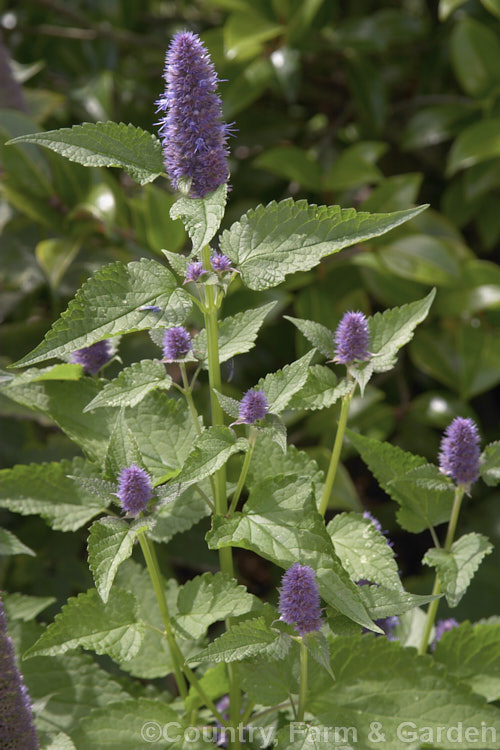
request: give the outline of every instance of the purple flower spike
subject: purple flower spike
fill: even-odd
[[[181,179],[191,179],[190,196],[201,199],[229,180],[227,138],[231,127],[220,121],[222,114],[222,101],[216,92],[219,81],[207,50],[197,35],[184,30],[174,36],[167,52],[164,76],[167,91],[157,100],[158,111],[165,113],[158,122],[167,173],[176,189]]]
[[[371,357],[368,349],[370,337],[367,318],[360,312],[347,312],[340,321],[335,333],[335,361],[347,365],[354,363],[356,360],[365,361]]]
[[[264,392],[251,389],[244,394],[239,406],[239,416],[238,423],[252,424],[256,421],[264,418],[268,411],[268,405],[267,398]]]
[[[439,457],[440,469],[442,473],[449,476],[459,485],[469,485],[477,480],[479,476],[480,454],[480,449],[479,445],[480,439],[477,427],[474,421],[469,418],[456,417],[448,426],[441,442]]]
[[[214,252],[210,259],[211,266],[215,272],[221,273],[233,270],[232,266],[231,261],[225,254]]]
[[[279,600],[279,609],[281,618],[285,623],[294,625],[297,632],[302,636],[309,632],[319,630],[322,624],[321,615],[320,598],[313,568],[296,563],[283,574]]]
[[[151,480],[147,472],[134,464],[123,469],[118,477],[119,490],[117,494],[123,509],[131,516],[136,516],[145,509],[152,496],[152,489]]]
[[[182,358],[189,353],[192,348],[192,342],[190,334],[184,327],[180,326],[181,327],[173,327],[166,330],[163,339],[163,348],[164,358],[168,361],[177,360]]]
[[[197,281],[204,272],[204,270],[201,261],[193,261],[187,266],[184,282],[184,284],[191,281]]]
[[[434,639],[430,647],[432,652],[434,651],[438,643],[444,634],[444,633],[449,631],[459,626],[459,622],[453,618],[438,620],[436,624],[435,630],[435,634]]]
[[[84,371],[92,375],[96,375],[102,367],[109,362],[113,355],[113,347],[109,340],[105,339],[87,347],[77,350],[70,355],[70,362],[82,365]]]
[[[22,676],[18,669],[15,657],[13,643],[7,632],[7,621],[2,602],[0,598],[0,746],[6,750],[39,750],[40,746],[35,729],[33,715],[29,698]]]
[[[374,621],[384,632],[387,638],[387,640],[392,641],[398,640],[396,636],[393,631],[400,623],[400,619],[396,616],[390,616],[385,618],[381,618]]]

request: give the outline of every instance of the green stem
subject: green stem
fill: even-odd
[[[304,720],[305,706],[307,690],[308,666],[308,651],[302,639],[300,650],[300,684],[299,703],[297,721],[301,722]]]
[[[324,488],[321,499],[319,509],[319,513],[324,517],[332,489],[334,484],[337,469],[340,457],[348,416],[350,404],[354,393],[354,389],[343,397],[336,435]]]
[[[257,431],[253,425],[251,425],[249,433],[249,448],[246,454],[235,491],[232,500],[228,513],[229,518],[235,510],[245,483],[246,478],[251,461],[253,452],[255,446],[257,435]]]
[[[192,395],[192,389],[187,377],[186,366],[183,361],[179,364],[183,385],[183,391],[188,404],[192,419],[198,436],[201,435],[201,429],[196,408]]]
[[[138,537],[139,541],[153,586],[164,626],[177,684],[181,697],[185,699],[188,693],[186,683],[180,665],[184,660],[181,653],[182,658],[180,664],[178,658],[178,649],[173,632],[160,571],[153,544],[145,534],[144,532],[139,532]]]
[[[455,494],[453,506],[444,545],[444,550],[449,553],[454,539],[459,513],[465,490],[465,485],[458,485],[455,490]],[[430,637],[437,613],[440,600],[436,599],[429,604],[421,643],[418,654],[422,655],[427,652]],[[436,574],[432,594],[434,596],[438,596],[442,591],[441,585],[437,572]]]

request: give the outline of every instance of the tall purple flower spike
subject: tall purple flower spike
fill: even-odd
[[[297,632],[302,636],[309,632],[319,630],[322,624],[321,615],[320,598],[313,568],[296,563],[283,574],[279,600],[279,608],[281,619],[288,624],[294,625]]]
[[[163,341],[163,348],[164,358],[167,360],[176,360],[181,359],[188,354],[192,347],[192,340],[190,335],[186,328],[181,326],[177,327],[173,327],[165,330]]]
[[[264,392],[251,389],[244,394],[239,406],[239,417],[237,423],[252,424],[256,421],[264,418],[269,410],[267,398]]]
[[[456,417],[447,428],[441,443],[439,458],[440,469],[442,473],[449,476],[459,485],[469,485],[477,480],[479,476],[480,456],[480,439],[478,430],[474,421],[469,418]]]
[[[441,639],[445,632],[447,632],[459,626],[459,622],[453,618],[449,618],[440,620],[436,623],[434,640],[431,645],[431,651],[434,651],[438,643]]]
[[[370,337],[367,318],[360,312],[346,312],[342,318],[335,332],[335,361],[347,365],[351,364],[358,360],[365,361],[370,358],[370,353],[368,349]]]
[[[12,641],[7,632],[7,621],[2,602],[0,597],[0,747],[4,750],[39,750],[40,746],[35,729],[33,715],[29,698],[22,676],[17,667]]]
[[[227,138],[231,127],[220,121],[222,114],[222,101],[216,92],[219,80],[207,50],[197,35],[184,30],[174,36],[167,52],[164,76],[166,91],[157,101],[158,111],[165,113],[158,122],[167,173],[176,189],[180,179],[191,178],[190,195],[195,198],[203,198],[228,180],[229,173],[227,159],[228,155]]]
[[[131,516],[136,516],[147,507],[148,503],[152,496],[152,489],[151,480],[147,472],[133,463],[132,465],[123,469],[119,475],[118,482],[119,490],[117,494],[123,509]]]
[[[111,343],[107,338],[90,346],[77,350],[70,355],[70,362],[82,365],[84,371],[92,375],[96,375],[102,367],[109,362],[113,355],[113,348]]]

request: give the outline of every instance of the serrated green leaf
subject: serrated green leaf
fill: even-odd
[[[75,735],[77,746],[83,748],[99,748],[99,750],[145,750],[151,747],[151,742],[156,743],[160,741],[161,750],[172,748],[183,750],[188,747],[182,740],[183,732],[186,727],[180,719],[179,715],[173,708],[161,701],[148,698],[138,698],[112,703],[105,708],[95,710],[83,720]],[[171,732],[172,740],[164,739],[163,730],[167,726]],[[195,744],[192,750],[196,750],[199,746]]]
[[[488,118],[472,125],[462,130],[456,139],[449,153],[447,171],[450,176],[461,170],[494,158],[500,156],[500,139],[499,134],[500,118]]]
[[[84,408],[85,412],[101,407],[132,407],[136,405],[151,391],[156,389],[169,390],[173,382],[171,377],[166,373],[164,364],[157,360],[142,360],[122,370],[118,377],[108,383],[98,395]]]
[[[450,551],[435,548],[429,549],[423,559],[423,563],[436,569],[449,606],[454,607],[458,605],[465,593],[473,577],[484,557],[492,552],[493,546],[484,535],[476,533],[470,533],[463,536],[452,544]]]
[[[44,597],[24,595],[19,593],[14,593],[10,594],[2,591],[2,599],[7,617],[8,621],[13,620],[21,620],[27,622],[35,618],[39,614],[56,601],[55,597]]]
[[[196,440],[193,448],[176,480],[181,484],[191,484],[211,475],[224,465],[232,454],[248,450],[248,441],[244,438],[237,438],[233,430],[224,426],[213,426],[204,431]]]
[[[54,380],[79,380],[83,375],[83,369],[81,365],[68,363],[42,368],[31,368],[17,375],[11,374],[6,375],[2,380],[3,384],[21,385],[33,382],[40,382]]]
[[[257,657],[268,659],[281,659],[285,657],[291,647],[292,639],[288,634],[270,628],[262,617],[250,619],[233,626],[221,636],[211,643],[208,647],[191,658],[190,662],[224,662],[241,661],[248,658]]]
[[[343,750],[353,750],[353,746],[347,743],[342,732],[335,734],[335,728],[328,726],[322,725],[313,720],[309,720],[305,723],[296,721],[293,722],[293,730],[291,725],[281,728],[276,735],[274,746],[277,750],[325,750],[325,743],[332,743],[331,747],[339,747],[338,741],[341,741]],[[346,736],[349,737],[349,731]]]
[[[326,527],[336,552],[344,567],[349,573],[353,581],[365,580],[398,590],[402,589],[401,581],[393,551],[386,538],[375,526],[371,520],[358,513],[342,513],[335,516]]]
[[[146,131],[130,124],[109,122],[100,122],[96,123],[85,123],[68,128],[19,136],[11,140],[8,144],[23,143],[33,143],[48,148],[77,163],[91,167],[105,166],[122,168],[135,180],[141,184],[149,183],[164,172],[161,144],[157,137]]]
[[[168,269],[155,261],[142,259],[125,265],[119,262],[104,266],[85,282],[60,318],[55,322],[42,343],[31,352],[16,363],[16,367],[26,366],[51,358],[65,358],[77,349],[88,346],[102,339],[136,331],[154,328],[163,328],[182,323],[191,309],[191,301],[185,290],[178,288],[175,278]],[[138,308],[152,304],[159,306],[163,311],[152,320],[149,313]]]
[[[311,344],[327,358],[333,359],[335,352],[334,339],[333,332],[325,326],[319,323],[312,321],[293,317],[285,315],[283,317],[293,323],[297,328],[307,339]]]
[[[51,735],[48,741],[42,745],[45,750],[76,750],[75,746],[70,737],[64,733],[60,732],[55,735]]]
[[[134,464],[143,469],[143,463],[142,456],[134,436],[125,421],[123,409],[118,416],[116,422],[115,427],[111,435],[105,460],[105,467],[107,476],[112,479],[116,480],[123,469]]]
[[[258,427],[258,433],[262,435],[262,433],[267,434],[273,442],[277,444],[285,455],[287,451],[287,429],[285,424],[279,417],[274,414],[267,414],[263,425]]]
[[[211,513],[209,506],[198,491],[197,486],[192,486],[186,489],[179,488],[179,494],[166,504],[159,507],[155,512],[155,526],[147,533],[151,538],[159,542],[166,543],[177,534],[187,530]],[[209,484],[207,488],[202,481],[200,485],[205,492],[211,488]]]
[[[496,441],[488,445],[483,452],[481,456],[480,474],[482,478],[488,486],[495,486],[500,483],[500,441]]]
[[[97,498],[70,479],[68,475],[96,476],[97,472],[91,464],[78,457],[71,461],[67,460],[56,463],[21,465],[0,471],[0,507],[25,515],[41,515],[53,529],[63,531],[73,531],[84,525],[95,516],[103,512],[109,503]]]
[[[335,716],[335,726],[351,729],[342,739],[355,746],[369,750],[397,750],[413,744],[441,748],[466,750],[477,744],[488,750],[496,750],[498,743],[497,738],[500,727],[500,712],[495,708],[487,705],[482,697],[474,694],[429,657],[416,656],[414,652],[386,639],[365,636],[348,638],[338,637],[330,642],[331,664],[337,679],[333,683],[328,675],[318,672],[310,687],[311,693],[306,710],[311,712],[320,724],[331,726],[331,717]],[[459,723],[462,727],[464,737],[469,727],[478,731],[472,741],[458,740],[456,731],[447,738],[446,731]],[[493,727],[494,733],[490,731],[481,736],[481,727]],[[442,736],[438,739],[438,727],[443,727]],[[378,731],[374,733],[373,728],[379,728],[384,737]]]
[[[295,394],[287,405],[287,409],[292,410],[318,410],[330,407],[350,392],[353,386],[345,378],[339,381],[333,371],[323,365],[312,365],[309,368],[306,380],[303,387]]]
[[[6,529],[0,528],[0,556],[8,556],[24,554],[31,556],[36,556],[36,553],[30,548],[20,541],[13,533]]]
[[[234,579],[229,578],[221,573],[206,573],[190,580],[179,589],[177,601],[177,613],[174,619],[174,625],[180,634],[186,637],[197,639],[204,635],[210,625],[227,617],[234,617],[245,614],[255,606],[256,600],[243,586],[239,586]]]
[[[218,231],[224,214],[227,197],[227,185],[223,184],[205,198],[195,198],[181,197],[174,204],[170,210],[171,219],[181,219],[192,241],[193,246],[192,255],[200,255],[204,246],[208,245]]]
[[[300,670],[299,664],[300,656],[300,647],[295,640],[285,659],[264,661],[240,662],[238,666],[238,673],[243,688],[250,698],[259,704],[272,706],[289,699],[290,693],[298,693],[299,689],[298,685]]]
[[[299,391],[305,383],[308,375],[308,370],[309,364],[314,354],[314,349],[301,358],[277,371],[269,374],[259,380],[257,386],[258,390],[262,390],[266,394],[270,413],[278,414],[286,408],[293,395]]]
[[[106,518],[92,523],[88,540],[88,562],[98,592],[103,602],[107,602],[119,565],[131,556],[136,533],[129,523],[122,519],[114,518]]]
[[[208,669],[199,680],[200,685],[204,692],[213,700],[229,693],[229,681],[226,667],[222,662]],[[188,713],[201,705],[202,701],[198,692],[193,686],[190,686],[188,696],[185,702],[186,712]]]
[[[437,467],[426,463],[425,459],[402,450],[396,446],[366,437],[347,429],[347,435],[376,479],[383,490],[400,505],[397,515],[398,522],[404,529],[417,534],[432,525],[436,525],[449,519],[454,497],[454,490],[447,478],[440,474]]]
[[[255,290],[263,290],[276,286],[290,273],[309,270],[318,264],[322,258],[349,246],[383,234],[418,215],[426,206],[387,214],[369,214],[365,212],[358,213],[353,209],[342,209],[338,206],[323,206],[309,205],[305,200],[295,201],[289,198],[278,203],[274,202],[252,209],[221,235],[220,248],[238,268],[246,285]]]
[[[371,617],[375,620],[396,615],[400,615],[413,609],[429,603],[440,596],[410,594],[401,587],[398,589],[377,585],[363,585],[359,587],[362,600]]]
[[[237,419],[239,415],[239,406],[240,402],[233,398],[227,396],[221,393],[215,389],[213,389],[222,408],[228,415],[234,419]]]
[[[373,355],[371,362],[373,366],[374,372],[383,372],[392,368],[396,362],[398,350],[411,340],[415,329],[427,316],[437,291],[433,289],[426,297],[421,300],[388,310],[383,313],[377,313],[369,319],[370,337],[370,349]]]
[[[472,624],[465,622],[443,634],[436,647],[434,654],[434,658],[445,665],[448,671],[462,682],[468,683],[474,692],[484,696],[489,701],[497,701],[500,697],[500,624]]]
[[[92,650],[99,654],[106,654],[117,661],[130,659],[138,653],[145,631],[145,625],[137,619],[137,603],[133,594],[115,587],[110,593],[107,603],[103,604],[96,590],[92,589],[75,597],[71,598],[33,646],[24,655],[24,659],[36,656],[62,654],[79,646]]]
[[[214,515],[212,530],[206,535],[207,542],[211,548],[237,546],[254,551],[285,569],[297,562],[311,566],[315,570],[321,595],[329,604],[360,624],[370,629],[375,627],[360,602],[361,596],[358,588],[352,583],[337,557],[321,516],[317,513],[316,504],[312,496],[311,480],[306,477],[285,477],[278,475],[254,484],[243,511],[234,513],[229,519]]]
[[[335,677],[331,668],[330,661],[329,645],[326,638],[322,632],[318,631],[313,631],[308,633],[303,637],[303,641],[308,651],[318,664],[326,670],[334,681]]]
[[[244,311],[228,317],[219,322],[218,327],[219,355],[219,363],[224,362],[239,354],[247,352],[253,348],[258,333],[268,313],[276,306],[277,302],[271,302],[257,308]],[[208,368],[207,353],[207,343],[206,330],[202,329],[193,339],[193,349],[198,359],[202,360],[204,368]]]

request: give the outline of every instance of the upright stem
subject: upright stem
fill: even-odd
[[[235,510],[243,489],[248,471],[250,465],[257,436],[257,432],[254,426],[251,424],[249,434],[249,443],[250,445],[245,457],[236,488],[227,515],[231,516]]]
[[[186,699],[188,692],[186,682],[182,673],[181,666],[179,662],[179,653],[172,627],[158,563],[152,542],[149,539],[144,532],[139,532],[138,537],[155,593],[164,626],[177,684],[181,698]]]
[[[302,722],[304,719],[305,706],[307,690],[308,666],[308,651],[302,639],[300,649],[300,684],[299,703],[297,721]]]
[[[350,405],[354,392],[354,386],[353,390],[343,397],[336,435],[324,488],[321,499],[319,509],[320,514],[324,516],[326,511],[332,488],[334,483],[343,443]]]
[[[455,490],[455,494],[453,506],[445,540],[444,549],[447,553],[450,551],[453,542],[462,501],[465,490],[465,485],[458,485]],[[430,636],[435,620],[439,605],[439,599],[435,599],[430,603],[428,608],[424,630],[421,643],[418,654],[422,655],[427,652]],[[442,590],[440,581],[437,572],[431,595],[438,596]]]

